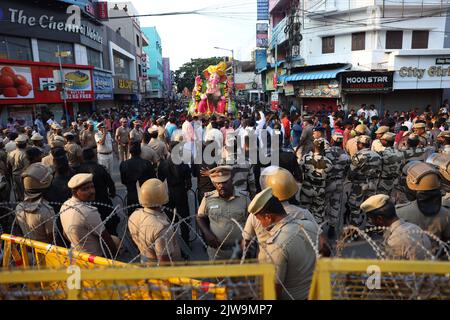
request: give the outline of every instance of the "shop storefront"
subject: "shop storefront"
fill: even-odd
[[[337,80],[334,79],[330,80],[304,81],[300,83],[296,87],[297,92],[297,97],[301,98],[301,102],[305,111],[312,112],[316,112],[324,110],[328,111],[337,109],[337,106],[341,97],[341,92],[339,88],[339,84]]]
[[[70,15],[66,11],[66,6],[57,1],[21,1],[1,0],[0,5],[0,68],[11,67],[17,76],[14,80],[14,84],[3,74],[8,73],[9,69],[0,74],[3,79],[0,90],[1,117],[3,122],[10,115],[14,118],[30,120],[34,114],[42,112],[44,118],[53,113],[58,121],[65,116],[66,110],[70,116],[81,110],[91,112],[94,100],[92,82],[92,67],[103,68],[103,49],[106,44],[104,29],[101,23],[82,14],[79,25],[73,25]],[[63,66],[63,78],[65,82],[61,81],[60,62]],[[64,93],[62,82],[65,83],[66,95]]]
[[[295,96],[295,104],[300,105],[302,110],[306,112],[332,111],[337,110],[337,105],[340,103],[342,96],[338,77],[339,73],[345,71],[351,67],[351,65],[343,64],[334,64],[330,65],[320,65],[297,68],[297,73],[283,76],[279,79],[283,82],[286,97]]]
[[[133,105],[137,104],[138,100],[138,85],[137,81],[135,81],[116,76],[114,78],[114,91],[113,89],[115,107],[120,108],[125,105]]]
[[[80,105],[86,104],[90,106],[94,98],[91,67],[87,66],[73,65],[63,65],[61,70],[58,64],[34,62],[25,62],[17,61],[13,63],[9,60],[0,60],[0,97],[1,113],[2,122],[4,123],[8,117],[25,120],[27,124],[31,123],[36,114],[40,114],[47,115],[54,114],[57,120],[61,119],[65,117],[65,109],[71,120]]]
[[[93,74],[94,92],[95,100],[94,104],[95,110],[101,110],[113,107],[114,105],[114,92],[113,94],[114,87],[114,83],[112,73],[98,70],[93,70]]]
[[[434,55],[431,51],[425,56],[405,54],[401,52],[396,56],[394,61],[395,69],[393,87],[394,91],[386,96],[385,101],[385,106],[391,110],[406,111],[417,107],[423,109],[429,104],[436,112],[443,100],[450,98],[447,94],[446,89],[450,88],[450,55]]]
[[[393,90],[393,84],[394,72],[390,71],[383,72],[369,71],[349,71],[340,73],[341,90],[343,95],[342,102],[349,110],[353,108],[357,111],[362,104],[371,105],[375,105],[378,111],[382,113],[384,112],[386,100],[389,95]]]

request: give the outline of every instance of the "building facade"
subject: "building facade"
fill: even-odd
[[[313,106],[313,109],[335,107],[338,103],[347,108],[359,108],[361,104],[373,104],[381,111],[409,110],[416,107],[423,108],[430,104],[436,110],[445,98],[449,98],[448,90],[450,83],[450,41],[446,36],[450,30],[449,10],[450,6],[449,1],[417,0],[392,1],[374,0],[351,1],[347,0],[307,0],[299,2],[284,0],[270,1],[271,29],[271,42],[278,44],[278,56],[276,60],[282,63],[277,90],[284,94],[284,87],[294,87],[294,96],[300,105]],[[293,57],[297,49],[285,44],[290,42],[290,30],[298,26],[299,21],[300,34],[299,59],[303,66],[292,65]]]
[[[160,99],[164,97],[163,93],[164,83],[164,72],[162,50],[162,46],[161,39],[157,31],[156,27],[145,27],[141,29],[149,41],[149,44],[144,50],[148,57],[148,72],[147,72],[149,81],[148,86],[148,93],[147,98],[153,99],[157,98]]]
[[[111,56],[113,63],[114,85],[114,93],[118,104],[134,104],[142,100],[146,93],[147,71],[147,56],[143,49],[149,44],[146,37],[142,32],[139,19],[133,16],[139,14],[131,2],[122,2],[120,3],[108,3],[109,11],[109,19],[105,24],[114,32],[127,41],[130,45],[120,45],[116,43],[111,43]]]
[[[0,82],[1,92],[0,97],[1,119],[3,123],[9,117],[22,120],[28,123],[32,122],[33,116],[38,113],[49,114],[54,113],[56,119],[68,117],[73,119],[73,115],[79,111],[91,110],[95,99],[97,88],[94,79],[94,69],[103,69],[103,62],[104,46],[106,39],[101,22],[82,11],[80,25],[76,27],[70,23],[66,12],[67,4],[56,1],[15,1],[5,0],[0,3],[0,9],[2,17],[0,24],[0,67],[1,77]]]

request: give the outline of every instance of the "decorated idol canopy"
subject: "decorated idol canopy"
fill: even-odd
[[[235,102],[231,99],[234,83],[232,77],[226,75],[227,65],[225,62],[221,62],[217,65],[212,65],[203,71],[205,79],[204,81],[200,75],[196,75],[194,87],[192,94],[192,99],[189,105],[188,113],[192,115],[201,115],[210,116],[214,114],[222,116],[225,116],[229,114],[236,114],[237,110]]]

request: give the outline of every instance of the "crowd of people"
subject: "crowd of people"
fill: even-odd
[[[273,263],[277,268],[277,292],[279,298],[306,299],[317,256],[332,256],[337,240],[344,230],[353,230],[355,238],[363,230],[383,235],[383,247],[389,259],[426,259],[442,254],[439,247],[450,240],[450,204],[448,195],[450,154],[450,109],[447,101],[434,113],[430,105],[422,112],[417,108],[408,112],[386,112],[380,116],[374,106],[362,105],[359,109],[308,111],[302,113],[294,106],[273,111],[265,104],[239,104],[237,114],[221,115],[188,115],[179,103],[171,101],[88,114],[80,113],[73,122],[37,116],[32,126],[27,126],[9,119],[0,139],[0,199],[3,203],[1,223],[3,230],[39,241],[70,247],[96,255],[115,258],[120,248],[118,225],[121,218],[127,219],[128,234],[140,253],[141,262],[173,262],[192,259],[183,248],[190,246],[195,221],[210,260],[239,259],[243,256]],[[112,204],[117,192],[112,176],[117,167],[121,181],[127,191],[125,211],[120,213]],[[191,215],[188,194],[193,185],[193,177],[196,181],[196,211]],[[262,158],[268,154],[278,163],[265,163]],[[177,161],[187,149],[189,161]],[[7,215],[13,202],[17,203],[14,215]],[[214,161],[207,161],[206,153],[212,154]],[[193,159],[202,154],[199,162]],[[256,150],[257,158],[250,156]]]

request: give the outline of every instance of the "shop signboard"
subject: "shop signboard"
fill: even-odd
[[[112,74],[96,70],[94,70],[93,73],[94,88],[95,100],[113,100],[113,79]]]
[[[115,76],[117,77],[114,77],[114,94],[137,94],[138,92],[138,87],[137,82],[132,80],[119,77]]]
[[[256,26],[256,35],[257,45],[255,46],[262,48],[267,48],[268,46],[269,41],[268,38],[268,24],[266,23],[257,23]]]
[[[93,98],[92,85],[91,72],[90,70],[70,69],[63,69],[63,72],[66,90],[68,100],[80,100],[91,99]]]
[[[22,1],[2,0],[0,4],[0,26],[6,34],[18,35],[17,31],[32,38],[59,40],[69,42],[80,42],[80,38],[86,38],[92,40],[96,43],[96,47],[101,47],[104,43],[103,32],[102,28],[81,17],[80,24],[73,24],[73,14],[67,14],[65,8],[64,10],[43,6],[36,5],[31,1]],[[80,6],[84,13],[92,16],[92,13],[95,9],[93,5],[87,5],[85,4]]]
[[[33,99],[34,95],[31,68],[27,67],[18,66],[0,65],[0,100],[25,99]]]
[[[295,94],[293,93],[295,93],[293,84],[285,84],[284,87],[284,92],[286,96],[291,96]]]
[[[278,110],[279,96],[278,92],[272,92],[271,97],[271,109],[272,111],[276,111]]]
[[[269,20],[269,0],[257,0],[257,20]]]
[[[393,72],[342,72],[341,75],[341,85],[342,91],[352,93],[364,93],[391,92],[393,89]]]
[[[265,69],[266,69],[267,65],[267,53],[265,49],[257,49],[255,52],[256,67],[256,71],[259,72],[260,72]]]
[[[304,98],[340,98],[341,91],[340,91],[338,86],[336,85],[336,81],[332,81],[328,82],[316,82],[309,84],[304,84],[299,86],[298,96]]]
[[[56,66],[46,64],[34,63],[28,66],[8,65],[1,65],[0,72],[3,70],[3,74],[8,74],[8,76],[0,76],[1,95],[0,96],[0,104],[31,104],[62,103],[64,98],[63,93],[63,87],[61,83],[61,74],[60,69]],[[63,74],[66,81],[66,93],[67,101],[72,102],[79,102],[94,101],[92,86],[91,73],[91,69],[72,69],[63,69]],[[14,81],[11,80],[13,70],[17,78],[13,77]]]

